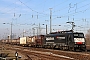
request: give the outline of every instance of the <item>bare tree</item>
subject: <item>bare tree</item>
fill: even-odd
[[[87,32],[85,36],[86,38],[87,45],[90,45],[90,29],[88,30],[87,31]]]

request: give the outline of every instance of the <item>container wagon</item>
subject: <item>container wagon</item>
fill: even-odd
[[[44,37],[46,35],[37,35],[35,41],[35,47],[43,47],[43,43]]]
[[[31,46],[35,45],[35,37],[33,36],[31,37],[21,37],[20,40],[20,45],[25,46]]]

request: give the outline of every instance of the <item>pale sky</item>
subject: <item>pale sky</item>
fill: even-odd
[[[48,34],[50,31],[50,8],[53,8],[51,9],[52,15],[52,31],[70,30],[71,28],[71,24],[65,22],[74,22],[76,26],[74,29],[74,31],[82,32],[86,33],[86,32],[90,27],[90,0],[0,0],[0,38],[6,38],[8,34],[9,35],[10,35],[11,27],[10,23],[14,24],[12,26],[12,33],[19,36],[22,36],[23,31],[27,32],[24,34],[27,35],[33,35],[33,31],[32,28],[34,27],[38,27],[40,23],[40,28],[45,28],[45,26],[47,23],[48,27]],[[45,29],[41,29],[40,34],[45,34]],[[37,32],[37,28],[35,28],[36,29],[35,31],[35,35]],[[5,23],[7,24],[2,24]],[[41,25],[44,24],[45,24],[45,25]],[[62,26],[57,26],[60,25]]]

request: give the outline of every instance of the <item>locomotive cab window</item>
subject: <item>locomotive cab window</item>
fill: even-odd
[[[74,34],[74,38],[78,37],[79,38],[83,38],[84,36],[84,34]]]
[[[74,40],[75,44],[85,44],[85,40],[84,35],[83,33],[75,33],[74,36]]]

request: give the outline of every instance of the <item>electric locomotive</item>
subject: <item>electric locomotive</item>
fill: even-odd
[[[45,48],[58,48],[64,50],[71,50],[76,51],[77,49],[82,50],[86,50],[86,41],[83,33],[79,32],[67,31],[60,31],[62,32],[57,32],[51,33],[46,35],[43,42]]]

